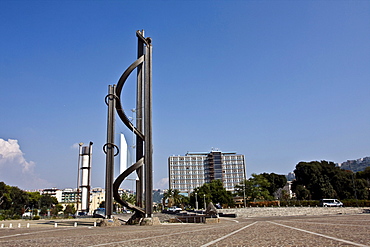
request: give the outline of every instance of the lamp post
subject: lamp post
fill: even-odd
[[[195,201],[196,199],[195,205],[197,211],[198,209],[198,205],[197,196],[197,192],[195,192]]]
[[[204,210],[206,210],[206,204],[205,193],[204,196]]]
[[[245,195],[246,189],[246,183],[247,179],[246,174],[246,166],[244,158],[244,156],[241,157],[243,157],[244,169],[243,169],[244,171],[244,175],[243,188],[244,186],[243,191],[243,196],[244,208],[246,208],[246,193]]]

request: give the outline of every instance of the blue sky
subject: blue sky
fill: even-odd
[[[76,143],[94,141],[94,152],[92,174],[92,187],[104,187],[105,157],[102,148],[106,140],[106,123],[107,109],[104,100],[109,85],[116,83],[123,72],[136,58],[136,30],[144,29],[147,36],[153,38],[153,110],[154,188],[167,189],[167,158],[171,155],[183,155],[188,151],[210,151],[212,147],[224,151],[235,151],[246,156],[248,174],[266,172],[288,174],[299,161],[326,160],[337,162],[370,156],[370,68],[370,1],[0,1],[0,98],[1,127],[0,132],[0,181],[26,189],[53,187],[63,188],[76,186],[78,153]],[[135,107],[135,80],[132,76],[123,90],[123,106],[128,111]],[[131,135],[118,120],[116,131],[125,133],[132,146]]]

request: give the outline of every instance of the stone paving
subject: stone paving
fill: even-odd
[[[230,213],[228,214],[235,213],[239,217],[253,217],[281,216],[316,215],[322,215],[345,214],[355,214],[367,212],[370,212],[370,207],[249,207],[247,208],[241,208],[219,209],[218,212],[221,213]]]
[[[358,213],[352,214],[341,211],[329,210],[324,215],[278,216],[273,216],[266,211],[262,216],[251,217],[247,207],[248,217],[240,215],[236,218],[221,218],[221,224],[174,224],[166,223],[156,226],[132,226],[124,225],[116,227],[93,227],[93,221],[79,221],[80,225],[74,226],[74,221],[63,221],[64,226],[55,228],[52,224],[40,224],[36,227],[9,228],[5,227],[0,229],[0,246],[204,246],[328,246],[370,246],[370,213]],[[169,216],[167,214],[163,219]]]

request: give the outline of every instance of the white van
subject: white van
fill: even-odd
[[[336,199],[321,199],[320,202],[320,206],[325,207],[343,207],[343,203]]]
[[[22,217],[32,217],[32,212],[25,212],[26,213],[22,214]]]

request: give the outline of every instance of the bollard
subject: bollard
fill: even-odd
[[[30,223],[27,223],[27,228],[29,228],[30,227]]]
[[[18,224],[18,228],[21,228],[21,224],[19,222]]]
[[[95,223],[94,221],[94,227],[98,226],[97,225],[96,221]]]
[[[57,227],[57,223],[55,223],[54,227],[56,228]]]
[[[74,227],[77,227],[77,222],[75,222],[74,225]]]
[[[1,224],[1,228],[4,228],[4,224]]]
[[[9,225],[9,228],[12,228],[13,226],[11,222]]]

